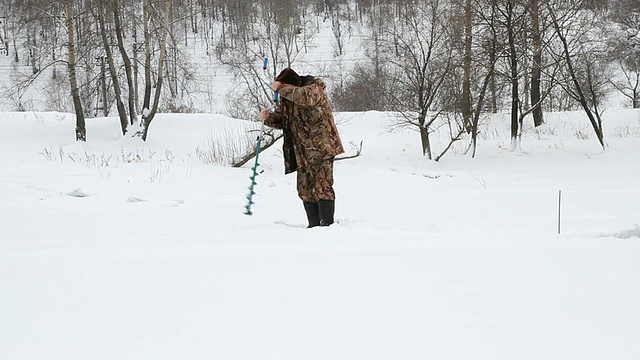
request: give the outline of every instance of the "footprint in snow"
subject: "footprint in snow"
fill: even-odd
[[[81,198],[89,196],[90,195],[86,194],[83,190],[79,188],[76,188],[66,193],[66,195],[73,197]]]
[[[129,196],[126,201],[128,203],[144,203],[157,204],[169,207],[177,207],[185,203],[183,199],[145,199],[138,197],[133,196]]]

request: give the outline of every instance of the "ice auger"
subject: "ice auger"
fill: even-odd
[[[244,214],[248,215],[252,215],[251,206],[254,204],[253,199],[255,192],[254,188],[257,185],[256,178],[259,174],[258,169],[259,165],[259,157],[264,136],[265,127],[263,123],[260,133],[257,138],[257,141],[255,155],[255,161],[253,167],[251,168],[253,172],[250,178],[251,182],[249,188],[248,186],[249,192],[247,196],[246,195],[247,202],[245,206],[245,210]],[[268,67],[268,58],[265,57],[263,61],[263,71],[266,75]],[[277,91],[275,91],[273,96],[273,100],[274,104],[272,107],[276,106],[279,99],[279,95]]]

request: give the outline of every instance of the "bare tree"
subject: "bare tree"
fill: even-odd
[[[435,130],[442,113],[450,107],[449,101],[441,97],[440,90],[453,69],[453,46],[451,46],[451,36],[448,32],[450,19],[443,15],[447,5],[444,1],[435,0],[424,3],[420,3],[398,8],[399,21],[391,23],[385,32],[384,51],[395,56],[390,57],[391,73],[394,85],[387,94],[396,109],[402,117],[399,125],[414,127],[419,131],[424,155],[429,159],[433,159],[430,135]],[[458,140],[455,135],[452,140]]]
[[[107,3],[102,1],[97,10],[97,16],[94,12],[94,16],[98,22],[103,45],[108,65],[112,83],[115,94],[115,99],[118,113],[120,120],[122,135],[126,134],[128,125],[128,119],[122,98],[121,88],[113,53],[111,46],[111,40],[106,29],[105,18],[107,11]]]
[[[258,113],[259,109],[266,107],[272,97],[271,92],[271,81],[283,67],[292,67],[297,56],[304,50],[295,44],[304,41],[303,36],[311,36],[312,32],[300,31],[301,27],[311,25],[302,23],[296,3],[291,3],[289,8],[278,4],[274,1],[261,4],[254,9],[255,13],[244,15],[256,17],[256,22],[249,27],[225,38],[220,38],[216,46],[216,54],[219,61],[230,71],[238,85],[234,91],[240,95],[233,100],[234,107],[238,107],[239,101],[244,101],[244,106],[239,107],[250,110],[245,114],[235,114],[243,117]],[[266,57],[269,66],[263,69],[263,61]]]
[[[160,50],[157,62],[157,79],[155,84],[155,88],[153,106],[149,109],[150,104],[151,88],[151,34],[147,24],[153,18],[149,12],[152,7],[150,0],[144,0],[146,3],[144,7],[145,11],[144,19],[145,29],[145,96],[144,110],[141,124],[142,128],[137,134],[141,137],[143,141],[146,141],[150,125],[156,115],[158,108],[162,89],[164,61],[166,53],[167,38],[170,30],[171,22],[170,16],[173,2],[170,0],[166,1],[161,26],[162,31],[159,37],[159,42]]]
[[[611,83],[614,88],[630,100],[633,108],[640,108],[640,4],[638,8],[637,12],[632,10],[625,15],[618,15],[616,18],[619,22],[621,29],[612,32],[609,42],[611,51],[609,53],[611,62],[616,65],[619,72],[619,76],[612,78]]]
[[[341,56],[344,54],[345,38],[345,28],[346,16],[343,16],[343,8],[338,3],[330,13],[332,27],[332,32],[334,36],[334,56]]]
[[[639,64],[629,66],[629,63],[619,59],[616,61],[621,73],[621,78],[617,79],[611,79],[612,86],[627,98],[630,100],[633,108],[640,108],[640,59],[636,57],[634,61]]]
[[[471,132],[473,131],[473,127],[471,118],[472,114],[471,85],[471,76],[473,35],[473,9],[471,0],[464,0],[464,5],[463,9],[464,17],[464,45],[463,80],[462,101],[461,108],[464,122]]]
[[[369,32],[367,36],[363,38],[364,55],[365,59],[352,64],[350,71],[339,71],[338,80],[333,83],[331,97],[334,110],[341,111],[365,111],[370,110],[387,111],[394,110],[393,101],[387,95],[386,89],[392,87],[392,79],[388,65],[390,58],[396,55],[383,49],[388,40],[385,34],[389,21],[385,15],[389,7],[389,4],[381,4],[366,12],[365,22]],[[349,64],[344,64],[344,68],[349,68]]]
[[[531,1],[507,0],[497,2],[496,11],[498,15],[497,22],[506,33],[507,63],[508,74],[507,75],[510,85],[510,95],[511,141],[511,150],[514,151],[521,148],[520,138],[521,130],[519,111],[521,107],[520,82],[523,76],[523,72],[520,67],[523,60],[526,55],[522,48],[523,41],[519,38],[519,34],[526,33],[527,15],[529,9],[531,5]]]
[[[604,56],[604,49],[599,47],[603,45],[594,40],[593,33],[596,29],[595,19],[592,13],[581,11],[581,1],[562,1],[562,5],[554,4],[548,4],[550,18],[557,38],[560,44],[560,53],[554,55],[561,60],[565,71],[563,73],[564,77],[559,83],[567,94],[579,103],[587,116],[602,147],[605,148],[604,136],[601,115],[601,102],[604,94],[602,87],[606,82],[604,69],[602,60]]]
[[[478,77],[474,82],[478,84],[474,104],[472,104],[471,95],[469,100],[471,120],[471,141],[472,157],[475,157],[477,149],[477,136],[479,133],[479,124],[480,118],[484,111],[487,94],[490,91],[493,98],[492,102],[493,104],[492,109],[495,113],[496,82],[495,81],[496,63],[499,58],[499,45],[498,41],[499,31],[497,28],[497,3],[493,1],[485,8],[483,5],[483,11],[478,11],[480,20],[481,28],[477,37],[480,43],[479,50],[476,55],[476,61],[474,65],[475,73],[482,77]]]
[[[136,92],[136,88],[134,84],[134,70],[132,66],[132,62],[124,42],[124,25],[121,20],[121,6],[119,0],[113,0],[112,4],[114,23],[114,29],[116,34],[118,50],[122,58],[126,77],[128,92],[128,100],[129,122],[130,125],[134,125],[137,119],[136,112],[136,103],[137,97]],[[134,48],[138,45],[133,43]]]
[[[9,39],[7,21],[7,17],[5,14],[9,12],[7,9],[7,4],[4,2],[0,2],[0,55],[4,55],[9,56]]]
[[[76,118],[76,123],[75,132],[77,141],[86,141],[87,137],[85,120],[83,108],[79,93],[77,77],[76,76],[76,56],[74,26],[74,21],[73,0],[66,0],[66,9],[65,13],[66,17],[67,37],[68,41],[67,45],[68,59],[67,63],[68,67],[70,88],[74,106]]]
[[[531,102],[533,110],[532,111],[534,122],[534,126],[539,126],[544,123],[541,91],[542,61],[543,52],[542,35],[540,13],[540,0],[532,0],[530,9],[533,50],[533,54],[531,74]]]

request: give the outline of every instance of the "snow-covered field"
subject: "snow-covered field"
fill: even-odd
[[[243,215],[252,162],[242,168],[205,164],[195,154],[212,138],[231,137],[257,125],[216,115],[160,115],[151,126],[148,144],[120,136],[117,118],[88,119],[88,143],[75,144],[73,115],[54,113],[0,113],[0,359],[464,359],[588,359],[637,360],[640,353],[640,112],[610,111],[605,115],[608,149],[603,152],[591,134],[587,121],[580,113],[549,114],[545,127],[525,132],[522,152],[509,152],[507,122],[497,118],[483,134],[476,160],[457,152],[446,155],[439,164],[421,158],[418,134],[408,131],[389,132],[387,115],[376,112],[337,114],[344,144],[364,142],[361,157],[335,163],[337,224],[329,228],[305,229],[304,210],[295,193],[295,175],[284,176],[279,143],[262,154],[253,216]],[[558,232],[558,191],[562,191],[560,236]]]

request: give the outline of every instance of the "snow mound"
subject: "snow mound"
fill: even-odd
[[[640,225],[637,225],[633,227],[632,228],[613,233],[605,234],[600,235],[599,237],[610,237],[622,239],[640,238]]]

